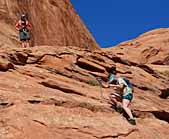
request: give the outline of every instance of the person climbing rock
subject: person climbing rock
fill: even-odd
[[[20,19],[16,24],[15,26],[16,28],[19,32],[19,37],[22,44],[22,48],[29,47],[30,35],[31,25],[29,21],[28,22],[27,18],[25,14],[22,14]]]
[[[127,78],[117,77],[116,76],[116,68],[114,68],[116,67],[112,68],[109,74],[108,81],[109,82],[103,83],[102,82],[102,86],[106,88],[111,87],[113,87],[114,92],[110,94],[110,98],[112,107],[116,109],[118,112],[122,112],[122,110],[124,110],[128,116],[129,117],[128,119],[129,123],[134,124],[132,125],[136,125],[136,123],[131,111],[131,108],[130,110],[129,106],[133,98],[133,87],[131,83]],[[118,105],[118,101],[121,101],[122,103],[122,107],[119,103]]]

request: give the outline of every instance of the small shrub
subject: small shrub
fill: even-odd
[[[165,70],[164,72],[161,72],[163,75],[169,77],[169,70]]]
[[[98,81],[94,80],[89,80],[87,83],[92,86],[99,86],[99,85]]]

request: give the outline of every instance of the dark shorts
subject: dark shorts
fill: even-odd
[[[128,95],[123,95],[122,99],[126,99],[131,101],[133,98],[133,94],[131,93],[126,94]]]
[[[30,35],[29,31],[25,31],[24,33],[24,31],[20,31],[19,33],[20,41],[25,41],[30,40]]]

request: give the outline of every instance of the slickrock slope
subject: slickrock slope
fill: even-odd
[[[142,64],[146,64],[165,65],[169,65],[169,29],[167,28],[160,28],[162,29],[158,29],[150,31],[141,35],[135,39],[125,42],[124,42],[120,44],[116,47],[105,49],[105,51],[111,51],[116,54],[120,57],[124,58],[132,62],[134,62]]]
[[[1,27],[0,34],[0,139],[110,139],[114,138],[123,139],[169,139],[169,78],[167,70],[168,68],[168,29],[162,29],[147,33],[134,40],[122,44],[117,48],[98,50],[99,47],[74,10],[69,0],[0,0],[0,23]],[[138,125],[134,126],[130,125],[124,117],[113,110],[108,103],[108,96],[113,88],[102,89],[104,98],[101,104],[101,99],[100,88],[95,78],[96,76],[100,76],[105,80],[112,65],[116,65],[118,76],[127,77],[133,82],[135,88],[134,95],[134,99],[132,103],[132,108]],[[27,48],[20,48],[18,43],[17,33],[14,27],[19,15],[23,11],[28,12],[30,21],[33,25],[32,35],[33,39],[32,45],[36,45],[35,47]]]
[[[108,52],[98,51],[91,51],[73,46],[53,47],[49,46],[37,47],[26,49],[17,48],[0,50],[0,71],[0,138],[5,139],[79,139],[109,139],[113,138],[126,139],[137,139],[141,138],[148,139],[165,139],[169,138],[169,123],[169,104],[167,91],[169,82],[168,77],[143,64],[139,64],[136,66],[126,60]],[[114,111],[107,102],[108,96],[112,89],[103,89],[104,98],[101,104],[100,99],[100,89],[95,79],[96,76],[100,76],[105,80],[111,65],[117,64],[117,69],[118,75],[124,76],[130,78],[133,82],[135,87],[134,98],[132,105],[136,118],[137,124],[136,126],[130,125],[123,116]]]
[[[167,28],[160,28],[162,29],[158,29],[150,31],[141,35],[135,39],[125,42],[124,42],[120,44],[115,47],[103,49],[106,52],[113,53],[119,57],[126,60],[125,62],[130,65],[134,65],[138,67],[140,67],[146,71],[148,71],[154,74],[154,71],[158,72],[166,76],[168,81],[169,77],[169,29]],[[151,83],[149,82],[147,82],[147,86],[151,87]],[[145,76],[144,74],[142,77],[138,77],[140,78],[144,78]],[[167,85],[169,89],[169,84],[167,84]],[[154,82],[157,84],[158,84],[158,82]]]
[[[73,8],[69,0],[0,0],[0,24],[1,28],[0,33],[0,47],[7,47],[18,46],[18,35],[14,27],[17,21],[20,17],[21,13],[27,13],[30,21],[32,23],[33,27],[31,35],[32,35],[32,46],[38,45],[61,46],[71,46],[71,45],[84,48],[93,49],[99,49],[98,45],[90,33],[77,14]]]

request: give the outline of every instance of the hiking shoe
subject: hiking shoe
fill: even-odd
[[[128,121],[130,124],[135,125],[136,125],[136,123],[135,119],[130,119],[129,117]]]
[[[122,112],[123,114],[123,108],[120,106],[116,106],[116,111],[121,114]]]
[[[111,104],[111,108],[116,110],[116,105],[113,105],[112,103],[108,103]]]

